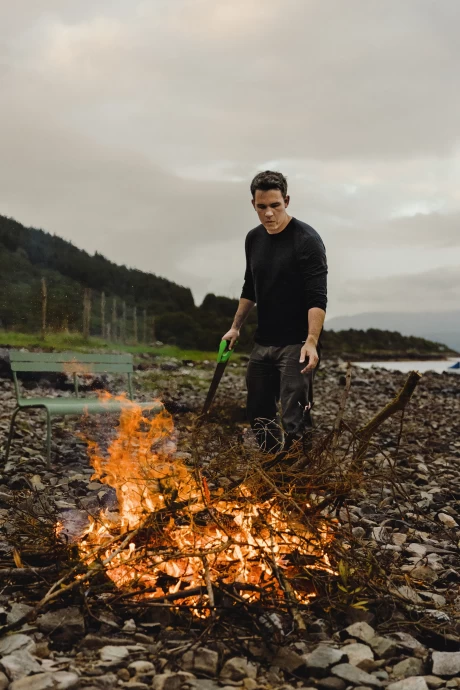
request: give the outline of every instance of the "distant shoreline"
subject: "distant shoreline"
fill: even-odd
[[[443,353],[441,357],[439,353],[428,354],[412,353],[395,353],[381,351],[375,352],[350,353],[344,352],[339,354],[323,353],[322,358],[325,360],[341,359],[345,361],[355,362],[386,361],[396,361],[400,362],[407,361],[447,361],[452,358],[460,359],[460,353],[454,352]]]

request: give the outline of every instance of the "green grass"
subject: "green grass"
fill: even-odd
[[[109,342],[99,338],[91,337],[86,341],[80,333],[50,333],[43,339],[38,335],[0,330],[0,346],[19,347],[59,350],[65,350],[69,349],[80,352],[102,351],[129,352],[135,355],[146,353],[164,357],[173,357],[181,360],[186,359],[195,361],[216,360],[217,352],[207,352],[195,350],[184,350],[178,347],[170,345],[165,345],[161,347],[154,347],[142,344],[133,345]],[[237,360],[236,354],[233,361]]]

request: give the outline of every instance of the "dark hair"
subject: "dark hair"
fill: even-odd
[[[266,191],[274,189],[279,189],[284,199],[287,195],[287,181],[285,177],[282,173],[267,170],[259,173],[254,177],[251,183],[250,189],[253,199],[255,196],[256,190]]]

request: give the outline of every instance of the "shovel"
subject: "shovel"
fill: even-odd
[[[229,349],[229,341],[223,339],[220,344],[217,359],[217,363],[213,378],[200,416],[200,423],[202,423],[211,406],[213,400],[215,396],[218,386],[223,375],[229,359],[233,351]]]

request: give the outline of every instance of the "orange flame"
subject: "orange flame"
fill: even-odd
[[[187,588],[206,585],[204,569],[210,582],[245,583],[262,587],[274,582],[275,569],[299,575],[299,566],[293,567],[286,558],[294,552],[316,562],[308,567],[334,572],[323,549],[332,537],[325,525],[313,536],[305,526],[287,519],[274,497],[264,502],[253,502],[249,488],[242,485],[239,499],[224,500],[222,488],[213,499],[205,477],[195,478],[181,460],[171,457],[176,449],[172,417],[164,411],[150,419],[139,406],[124,399],[126,403],[122,408],[118,432],[104,455],[95,443],[89,442],[90,459],[95,470],[94,477],[116,489],[120,514],[102,512],[97,521],[92,519],[80,546],[81,556],[87,558],[97,545],[103,546],[113,535],[136,529],[145,530],[149,520],[154,520],[147,539],[134,540],[123,549],[107,546],[105,553],[107,575],[120,587],[141,586],[150,590],[148,596],[158,597]],[[315,594],[312,589],[298,597],[306,601]],[[249,599],[257,595],[245,593]]]

